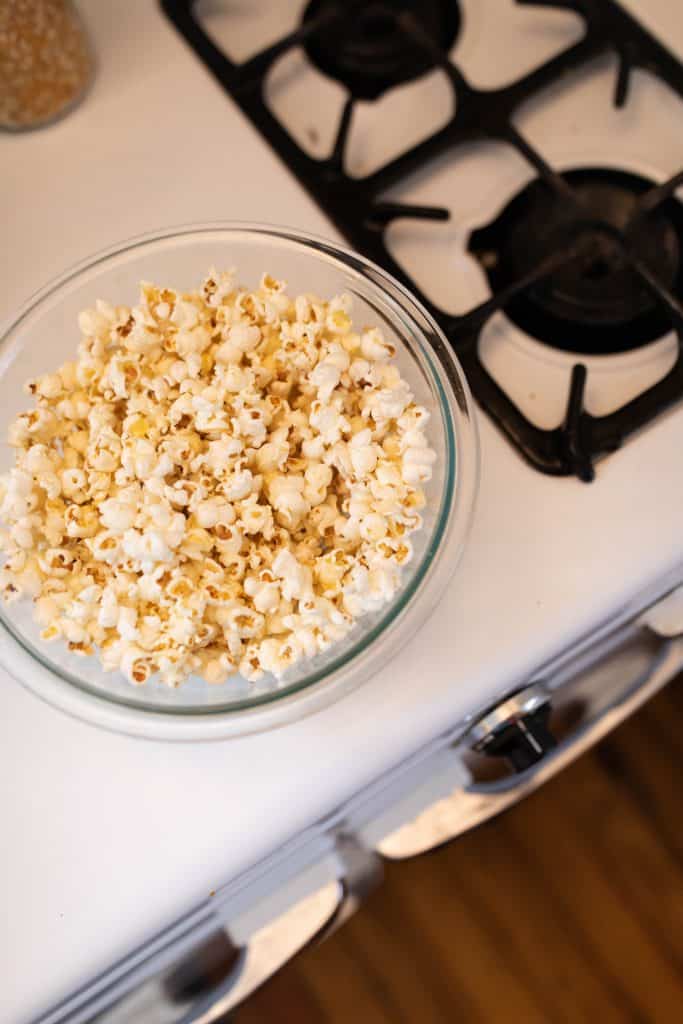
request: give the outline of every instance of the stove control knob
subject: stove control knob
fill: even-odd
[[[487,711],[469,731],[469,737],[476,751],[493,756],[506,758],[516,771],[522,771],[540,760],[557,745],[548,725],[551,708],[549,692],[540,684],[533,684],[511,695],[502,702]]]

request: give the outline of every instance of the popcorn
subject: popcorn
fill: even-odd
[[[241,410],[238,416],[232,420],[232,425],[234,430],[237,435],[245,438],[251,447],[256,448],[260,447],[265,441],[267,434],[267,429],[263,410],[252,408],[246,408]]]
[[[94,536],[97,532],[99,523],[96,510],[90,505],[83,506],[78,504],[73,504],[66,508],[65,517],[66,533],[68,537],[82,539]]]
[[[280,524],[291,529],[296,529],[311,507],[303,494],[307,482],[303,476],[294,473],[273,475],[267,482],[266,491],[269,502],[276,511],[276,517]]]
[[[385,340],[381,331],[378,327],[364,331],[361,336],[360,348],[363,357],[370,362],[380,361],[394,356],[396,353],[394,346]]]
[[[24,459],[24,466],[26,471],[33,474],[53,473],[55,468],[55,461],[54,457],[46,445],[38,443],[33,445],[27,449]]]
[[[333,475],[332,469],[327,465],[321,462],[311,462],[305,471],[304,476],[304,497],[310,506],[319,505],[324,501],[327,495],[328,489],[332,481]]]
[[[309,418],[311,426],[318,432],[325,445],[333,445],[341,439],[342,433],[348,431],[349,427],[348,420],[341,412],[337,403],[326,404],[317,399],[312,403]]]
[[[250,597],[256,610],[264,614],[274,612],[279,608],[281,597],[279,584],[269,571],[265,570],[257,577],[250,576],[245,579],[244,588],[245,593]]]
[[[10,540],[19,548],[31,550],[33,546],[33,533],[30,525],[27,521],[27,516],[12,526],[9,533]]]
[[[124,640],[132,641],[137,639],[138,632],[136,628],[137,616],[137,612],[135,608],[124,606],[119,608],[116,626],[117,631],[120,637]]]
[[[311,589],[311,573],[306,567],[300,564],[288,549],[283,548],[273,560],[272,565],[272,571],[282,582],[282,593],[286,599],[299,599],[307,595]]]
[[[416,404],[393,359],[395,348],[377,327],[354,331],[349,294],[325,301],[311,294],[288,297],[285,284],[265,273],[254,293],[236,286],[234,272],[211,271],[197,291],[183,293],[145,283],[133,309],[100,301],[78,316],[82,336],[76,360],[26,383],[37,405],[16,418],[9,431],[16,466],[0,478],[1,551],[0,593],[6,601],[34,597],[34,613],[45,642],[61,642],[79,657],[98,653],[104,671],[118,671],[137,686],[155,677],[174,688],[195,672],[211,685],[227,683],[233,672],[255,681],[268,672],[280,679],[301,659],[314,657],[344,636],[358,617],[381,608],[400,589],[402,568],[414,558],[410,535],[421,528],[426,497],[420,486],[430,479],[436,457],[427,440],[428,410]]]
[[[388,529],[388,525],[386,519],[377,512],[371,512],[360,520],[359,525],[359,531],[362,538],[367,541],[378,541],[382,539],[386,536]]]
[[[119,612],[117,595],[112,587],[105,587],[102,593],[100,603],[97,619],[98,623],[101,627],[110,629],[115,627],[119,621]]]
[[[340,382],[341,376],[341,369],[327,358],[318,363],[309,375],[309,382],[317,391],[319,400],[324,403],[328,402],[334,390]]]
[[[222,487],[225,497],[230,501],[238,501],[247,498],[254,491],[255,481],[254,474],[247,468],[243,468],[239,467],[223,482]]]
[[[236,348],[239,352],[245,353],[253,351],[257,346],[261,340],[262,335],[261,330],[258,326],[242,323],[237,323],[229,329],[227,339],[228,343]]]
[[[100,521],[105,529],[115,534],[123,533],[132,527],[136,519],[137,511],[135,503],[112,497],[101,502],[99,507],[100,515]]]
[[[63,389],[63,385],[61,377],[57,374],[47,374],[38,380],[36,391],[42,397],[48,399],[53,399],[59,396]]]
[[[425,446],[407,448],[402,457],[402,475],[407,484],[416,484],[426,482],[431,478],[433,465],[436,460],[436,453],[432,450]]]
[[[145,683],[152,673],[154,667],[152,660],[147,657],[145,652],[139,647],[135,645],[126,645],[121,656],[119,667],[125,676],[133,683],[139,685]]]
[[[172,552],[160,531],[154,530],[143,532],[133,529],[129,529],[123,534],[122,549],[123,553],[134,562],[139,563],[141,573],[148,572],[158,562],[170,563],[172,559]]]
[[[273,533],[273,513],[270,505],[258,504],[250,499],[248,502],[243,502],[240,511],[240,518],[244,534],[251,536],[261,534],[265,540],[269,540]]]
[[[349,446],[349,457],[353,473],[358,479],[363,479],[372,475],[376,469],[379,455],[379,447],[372,442],[372,431],[367,428],[360,431],[352,437]]]
[[[235,671],[236,666],[230,657],[226,652],[221,652],[217,656],[204,660],[202,674],[207,683],[212,684],[223,684],[227,679],[229,675]]]
[[[195,507],[194,512],[199,526],[203,528],[210,529],[214,527],[219,523],[231,524],[235,521],[236,515],[234,508],[228,501],[220,496],[215,496],[209,499],[202,499]]]
[[[82,469],[74,468],[64,470],[61,476],[61,488],[64,494],[73,501],[79,504],[83,503],[86,499],[85,489],[87,484],[87,477],[85,473]]]

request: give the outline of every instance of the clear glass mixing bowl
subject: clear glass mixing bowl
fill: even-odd
[[[437,456],[433,478],[428,485],[423,529],[412,537],[416,556],[404,571],[403,585],[392,602],[379,612],[364,616],[344,639],[313,660],[299,662],[281,682],[270,676],[252,684],[237,676],[218,686],[193,678],[174,691],[154,680],[138,688],[116,673],[103,673],[96,658],[78,658],[57,644],[42,643],[28,600],[0,608],[0,662],[10,673],[53,704],[79,716],[122,731],[164,738],[219,737],[267,728],[301,716],[329,702],[361,682],[390,659],[427,616],[454,571],[467,534],[478,480],[478,447],[470,394],[460,366],[433,319],[400,284],[378,267],[342,246],[287,229],[245,224],[213,224],[170,229],[125,242],[78,265],[37,295],[0,336],[1,439],[0,470],[13,464],[13,450],[4,443],[9,422],[31,404],[21,387],[28,378],[57,368],[63,361],[73,358],[79,337],[76,314],[100,297],[116,303],[135,304],[141,279],[186,290],[197,285],[210,268],[236,268],[241,282],[255,287],[264,271],[287,281],[290,293],[313,292],[327,298],[344,291],[354,297],[354,321],[361,325],[379,325],[396,346],[398,364],[417,400],[432,412],[427,434]]]

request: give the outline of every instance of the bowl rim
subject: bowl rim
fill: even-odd
[[[117,242],[75,263],[30,296],[16,313],[0,325],[0,347],[43,302],[81,275],[122,254],[157,242],[215,233],[253,236],[261,240],[274,239],[332,259],[359,274],[382,294],[393,316],[403,314],[426,362],[442,415],[448,465],[436,524],[429,545],[413,578],[402,588],[375,625],[332,662],[295,683],[228,707],[156,708],[94,691],[41,657],[11,624],[0,615],[0,662],[8,672],[48,702],[73,715],[120,732],[170,739],[218,738],[268,729],[314,712],[362,683],[375,670],[378,642],[392,633],[391,659],[421,623],[397,636],[397,628],[421,600],[423,620],[453,573],[470,529],[479,481],[479,443],[471,395],[460,363],[432,315],[399,280],[370,260],[334,240],[286,226],[244,221],[211,221],[165,227]],[[442,576],[440,587],[429,586],[435,575]],[[431,604],[424,604],[427,590],[433,589]],[[353,672],[362,660],[366,664],[361,672]]]

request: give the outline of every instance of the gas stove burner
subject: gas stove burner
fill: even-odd
[[[572,248],[575,258],[523,293],[516,295],[505,307],[506,314],[519,328],[551,347],[592,355],[629,351],[650,343],[671,330],[671,320],[663,306],[626,259],[623,240],[638,207],[638,198],[653,188],[655,183],[634,174],[609,169],[591,168],[569,171],[561,176],[579,200],[576,208],[566,197],[536,178],[510,201],[495,221],[472,234],[468,247],[485,269],[494,295],[525,276],[556,252]],[[628,242],[649,270],[668,289],[679,296],[683,291],[683,205],[671,197],[650,213],[634,221]]]
[[[374,100],[387,89],[419,77],[434,66],[433,58],[411,37],[409,28],[399,17],[409,13],[419,24],[421,28],[446,55],[456,39],[460,25],[460,15],[457,0],[385,0],[341,5],[339,0],[310,0],[304,14],[304,21],[333,13],[342,7],[343,15],[334,31],[315,33],[306,41],[305,46],[309,58],[321,71],[344,84],[355,99]]]
[[[617,107],[631,103],[633,69],[644,68],[683,99],[683,65],[616,0],[533,0],[531,6],[564,8],[582,16],[585,34],[554,56],[502,87],[481,89],[470,83],[449,54],[461,26],[458,0],[308,0],[300,26],[240,65],[219,52],[195,15],[199,0],[160,0],[163,8],[200,58],[353,247],[395,275],[425,303],[459,357],[478,402],[514,447],[535,467],[545,473],[594,479],[594,464],[674,404],[683,402],[683,207],[672,197],[683,184],[683,169],[657,187],[633,174],[595,169],[558,173],[517,127],[515,114],[528,100],[543,102],[543,91],[608,55],[619,60],[612,99]],[[392,190],[441,159],[485,139],[511,145],[541,179],[523,190],[494,222],[471,237],[471,247],[487,271],[493,295],[474,309],[457,316],[437,306],[391,253],[386,233],[395,219],[448,220],[447,205],[426,206],[385,200]],[[660,380],[608,414],[595,416],[584,407],[589,369],[578,360],[568,374],[565,420],[550,429],[538,427],[487,369],[480,352],[481,335],[490,317],[502,309],[529,334],[565,351],[604,354],[638,348],[675,329],[679,351],[674,365]],[[376,100],[385,90],[411,80],[435,66],[442,68],[452,87],[455,103],[451,120],[365,177],[352,177],[344,165],[355,99]],[[336,124],[335,142],[327,159],[313,159],[268,107],[266,83],[270,71],[283,54],[303,46],[316,67],[344,84],[351,93]],[[643,136],[643,152],[648,154],[648,132]],[[634,124],[642,119],[635,108]]]

